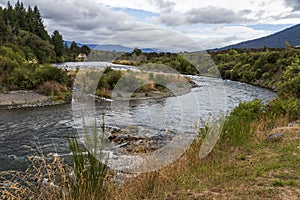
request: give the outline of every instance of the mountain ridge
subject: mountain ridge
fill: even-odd
[[[210,51],[217,51],[221,50],[238,49],[242,48],[249,49],[255,49],[264,48],[265,46],[271,48],[285,48],[286,42],[287,40],[291,45],[292,46],[296,46],[300,45],[300,24],[296,24],[298,25],[295,25],[280,31],[267,36],[255,39],[246,41],[231,45],[220,48],[211,49]]]
[[[82,47],[84,45],[88,46],[90,49],[94,50],[103,51],[120,52],[131,52],[135,49],[133,48],[127,47],[122,45],[112,44],[92,44],[76,43],[78,47]],[[146,53],[155,52],[159,53],[161,52],[165,52],[165,50],[154,48],[150,48],[144,47],[146,48],[141,48],[142,52]],[[69,48],[72,42],[70,41],[65,41],[65,43]]]

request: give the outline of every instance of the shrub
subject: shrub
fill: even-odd
[[[296,98],[291,98],[287,99],[281,98],[276,98],[268,104],[268,115],[270,115],[276,118],[277,118],[285,116],[291,121],[298,119],[300,116],[299,109],[300,111],[300,99]]]
[[[48,96],[59,96],[68,91],[67,87],[58,83],[59,82],[53,81],[47,81],[40,85],[36,91],[40,94]]]
[[[68,84],[71,82],[70,78],[67,73],[67,72],[63,70],[53,66],[49,65],[43,65],[45,66],[38,67],[34,73],[35,78],[36,78],[38,83],[41,84],[44,82],[49,81],[55,81],[59,83],[63,83]]]
[[[264,105],[262,104],[261,100],[255,100],[250,102],[244,103],[240,103],[238,107],[236,107],[226,119],[224,123],[224,124],[221,137],[221,143],[226,145],[239,146],[243,145],[247,143],[248,139],[252,132],[251,125],[252,121],[257,119],[264,109]]]
[[[96,90],[96,95],[99,96],[106,98],[111,98],[111,94],[107,88],[100,88]]]
[[[37,82],[32,73],[32,70],[34,70],[34,66],[30,65],[26,65],[24,66],[20,66],[15,68],[9,76],[5,80],[5,82],[8,86],[8,88],[13,89],[32,89],[36,88],[37,84]]]

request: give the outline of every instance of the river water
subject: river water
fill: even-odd
[[[193,88],[189,93],[175,97],[171,97],[158,99],[140,100],[125,102],[108,102],[96,103],[95,107],[98,113],[105,113],[105,122],[107,126],[117,126],[122,127],[129,126],[137,126],[155,130],[170,129],[179,132],[183,130],[187,132],[194,132],[195,126],[199,126],[199,122],[205,121],[213,115],[217,116],[223,112],[228,113],[241,102],[250,101],[256,99],[260,99],[266,102],[276,96],[276,94],[268,90],[242,83],[211,78],[195,76],[191,76],[192,80],[202,87]],[[73,119],[74,107],[70,104],[50,107],[32,108],[8,110],[1,110],[0,117],[0,171],[13,169],[20,170],[24,170],[28,164],[26,157],[30,155],[34,155],[36,151],[41,152],[46,156],[50,156],[54,154],[63,155],[68,155],[70,151],[68,143],[68,138],[77,132],[76,125]]]

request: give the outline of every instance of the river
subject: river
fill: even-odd
[[[202,87],[193,88],[189,93],[175,97],[155,99],[130,101],[126,103],[108,102],[96,103],[95,108],[100,113],[105,113],[105,122],[107,126],[140,126],[149,129],[159,130],[168,128],[178,132],[179,128],[188,132],[193,132],[197,123],[207,120],[213,114],[224,112],[228,113],[241,102],[250,101],[256,99],[260,99],[266,102],[276,96],[275,93],[265,89],[242,83],[230,81],[223,81],[219,79],[195,76],[191,76],[192,80]],[[34,154],[38,151],[42,152],[46,157],[54,154],[63,155],[68,155],[70,151],[68,145],[68,139],[72,134],[77,132],[75,124],[73,120],[74,108],[71,104],[47,107],[6,110],[1,110],[0,119],[0,171],[5,170],[24,170],[28,164],[26,157]],[[219,102],[221,104],[216,106],[212,105],[214,101]]]

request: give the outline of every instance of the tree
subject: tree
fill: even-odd
[[[83,53],[87,55],[91,52],[91,50],[87,45],[83,45],[81,48],[81,53]]]
[[[34,26],[35,22],[34,21],[34,14],[32,8],[29,6],[27,10],[26,18],[27,20],[28,27],[28,31],[34,33],[34,28],[35,30]]]
[[[28,31],[29,27],[28,26],[28,22],[26,18],[27,12],[26,14],[26,9],[25,9],[22,1],[20,4],[19,0],[18,0],[15,6],[15,9],[18,29],[20,28],[20,29]]]
[[[136,49],[135,47],[132,53],[132,54],[136,54],[138,56],[142,54],[142,50],[136,47]]]
[[[56,54],[57,59],[59,59],[65,54],[65,50],[63,38],[61,34],[60,34],[58,30],[55,30],[52,35],[51,40],[52,44],[54,45],[54,49]]]
[[[76,58],[81,51],[80,47],[78,47],[75,41],[73,41],[70,46],[70,47],[67,51],[68,60],[71,61],[75,61]]]
[[[37,6],[35,6],[33,10],[33,17],[34,29],[34,33],[44,40],[46,40],[50,41],[50,38],[46,30],[45,31],[45,27],[43,23],[43,20],[42,20],[40,12]]]
[[[5,23],[4,19],[3,18],[3,11],[4,10],[0,9],[0,45],[2,45],[9,40],[10,32],[9,33],[9,28]]]

